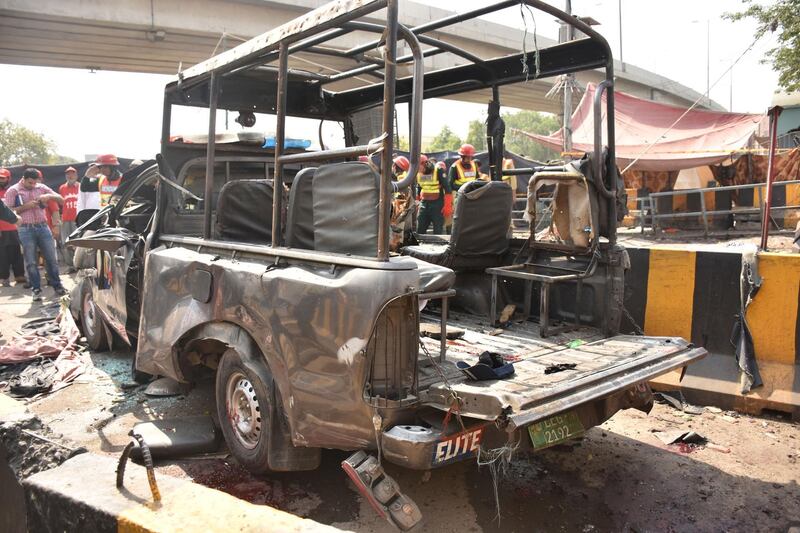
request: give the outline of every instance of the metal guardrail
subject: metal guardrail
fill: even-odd
[[[702,217],[704,235],[709,236],[709,215],[737,215],[760,214],[760,220],[763,220],[764,191],[766,183],[687,189],[652,193],[648,196],[636,199],[639,212],[635,219],[644,232],[648,222],[655,235],[661,231],[660,221],[682,218]],[[755,207],[744,206],[735,209],[717,210],[706,210],[705,193],[707,192],[748,190],[753,189],[758,192],[759,206]],[[692,211],[673,213],[658,213],[658,198],[690,195],[691,194],[699,194],[701,211]],[[771,211],[782,211],[796,209],[800,209],[800,205],[788,205],[786,206],[772,206]],[[800,180],[774,182],[772,187],[777,187],[795,184],[800,184]]]

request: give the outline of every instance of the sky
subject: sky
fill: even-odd
[[[732,94],[732,109],[737,112],[765,112],[776,87],[777,75],[762,61],[765,51],[775,44],[774,36],[766,36],[733,68],[732,75],[721,76],[753,40],[755,25],[752,21],[732,22],[721,20],[722,13],[741,9],[740,0],[572,0],[573,14],[594,17],[601,24],[595,28],[608,40],[616,58],[653,72],[701,92],[706,90],[706,45],[709,36],[708,62],[711,84],[722,78],[711,90],[711,98],[728,109]],[[0,65],[0,78],[14,82],[2,84],[0,91],[0,116],[44,134],[56,144],[58,153],[83,161],[85,155],[112,152],[124,157],[151,158],[158,150],[164,85],[172,80],[171,76],[53,68]],[[485,106],[444,100],[428,100],[424,106],[423,136],[433,136],[446,124],[464,138],[470,120],[484,118]],[[484,0],[419,0],[423,3],[459,12],[483,6]],[[551,17],[539,13],[535,18],[539,35],[556,39],[558,26]],[[523,28],[517,7],[486,17],[494,22]],[[289,124],[287,136],[316,138],[316,124]],[[184,128],[203,132],[205,119],[197,115],[183,117]],[[329,140],[342,134],[329,127],[325,135]],[[620,6],[622,13],[622,51],[620,47]],[[563,8],[563,0],[549,0],[551,4]],[[408,116],[400,106],[397,116]],[[240,128],[230,117],[231,129]],[[268,132],[272,127],[268,120],[263,129]],[[407,130],[400,120],[400,134]]]

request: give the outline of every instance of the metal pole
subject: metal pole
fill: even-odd
[[[710,95],[710,19],[707,19],[707,70],[707,83],[706,92],[707,104],[710,109],[711,104]]]
[[[398,0],[389,0],[387,7],[386,20],[383,115],[382,126],[385,137],[383,143],[383,151],[381,155],[381,172],[379,206],[379,219],[377,259],[383,261],[389,261],[389,230],[392,184],[392,162],[394,147],[393,122],[395,113],[397,33],[398,29]]]
[[[770,140],[768,170],[766,188],[766,196],[764,204],[761,232],[761,249],[767,252],[768,246],[769,226],[773,184],[775,167],[774,162],[777,139],[777,122],[782,110],[781,106],[776,106],[769,110],[770,120]]]
[[[572,131],[571,127],[572,99],[571,95],[574,76],[573,74],[566,74],[564,81],[563,121],[563,147],[565,152],[572,152]],[[565,36],[565,42],[570,42],[573,38],[573,28],[570,24],[565,24],[566,35]],[[571,0],[566,0],[565,11],[568,15],[572,15],[571,4]],[[568,155],[566,159],[571,159]]]
[[[285,139],[286,105],[288,85],[288,44],[282,42],[279,48],[276,112],[276,140],[274,156],[275,164],[273,183],[274,191],[273,196],[272,231],[272,248],[281,246],[281,227],[282,219],[281,215],[283,194],[282,165],[281,157],[284,149]]]
[[[729,112],[733,112],[733,77],[732,79],[733,73],[733,67],[732,65],[729,74],[730,85],[729,86]]]
[[[207,149],[206,164],[206,172],[204,188],[204,239],[211,239],[211,230],[214,175],[215,149],[216,122],[218,93],[218,74],[212,71],[209,82],[209,119]]]
[[[621,66],[623,71],[625,71],[625,65],[623,57],[623,41],[622,8],[622,0],[618,0],[619,29],[619,53]]]

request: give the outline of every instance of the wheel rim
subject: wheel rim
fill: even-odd
[[[262,427],[262,421],[259,402],[256,396],[254,387],[247,377],[242,372],[235,372],[228,379],[226,390],[226,404],[229,423],[238,441],[247,449],[255,448],[260,438]]]
[[[94,302],[91,293],[87,293],[83,301],[83,319],[85,331],[93,335],[95,331],[96,319],[96,311]]]

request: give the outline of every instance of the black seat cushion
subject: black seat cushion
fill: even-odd
[[[407,247],[402,250],[404,254],[435,264],[458,270],[483,269],[501,264],[509,245],[508,235],[513,201],[512,189],[508,183],[495,181],[491,182],[472,181],[459,188],[450,241],[447,245],[424,245]]]
[[[373,257],[377,256],[378,222],[379,184],[380,177],[367,163],[357,162],[346,162],[320,166],[316,171],[312,182],[314,243],[315,250]]]
[[[217,216],[216,229],[217,237],[222,240],[263,244],[271,244],[273,203],[274,188],[272,180],[259,179],[261,180],[237,180],[226,183],[220,191],[217,206]]]
[[[311,167],[300,170],[296,175],[293,180],[289,195],[286,225],[286,246],[290,247],[314,250],[313,193],[312,183],[317,167]]]
[[[416,262],[419,276],[419,290],[424,293],[438,292],[448,290],[452,288],[455,282],[455,274],[453,270],[413,257],[408,258]]]

